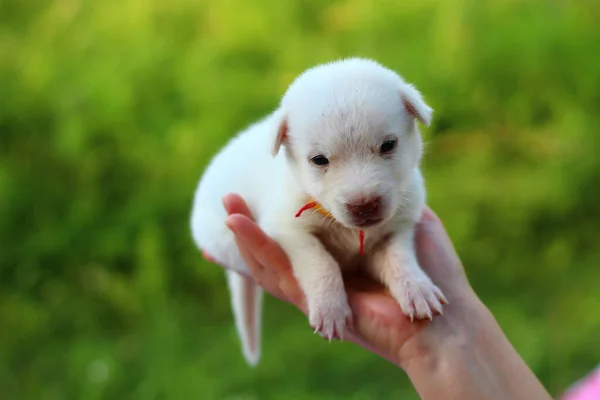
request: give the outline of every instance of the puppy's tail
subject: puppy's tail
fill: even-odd
[[[261,287],[255,284],[252,280],[232,271],[227,271],[227,275],[236,327],[242,345],[242,349],[245,359],[251,367],[257,366],[261,353],[261,322],[263,291]]]

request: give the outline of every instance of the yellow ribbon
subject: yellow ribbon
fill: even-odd
[[[313,209],[318,212],[327,217],[335,220],[334,216],[320,205],[316,200],[312,199],[297,212],[296,218],[300,217],[303,212],[309,209]],[[360,229],[359,233],[360,255],[364,254],[364,231]]]
[[[335,220],[335,217],[329,212],[324,208],[317,202],[314,200],[312,200],[310,201],[315,203],[314,210],[318,212],[327,217]]]

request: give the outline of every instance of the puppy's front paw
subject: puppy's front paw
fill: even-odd
[[[425,276],[421,277],[408,276],[398,280],[393,287],[390,288],[392,294],[399,303],[403,312],[413,321],[415,317],[418,319],[423,319],[428,318],[432,321],[434,313],[442,314],[443,304],[449,303],[439,288],[431,282],[429,278]]]
[[[335,338],[339,339],[343,339],[345,332],[352,329],[353,324],[352,317],[352,312],[349,306],[345,294],[343,298],[335,299],[331,298],[321,299],[317,301],[309,302],[309,318],[310,324],[314,331],[330,341]]]

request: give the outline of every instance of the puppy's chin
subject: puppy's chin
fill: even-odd
[[[353,224],[355,228],[361,229],[365,229],[375,227],[381,224],[384,220],[383,218],[371,218],[367,219],[363,219],[359,221],[353,221]]]
[[[336,217],[337,222],[344,226],[345,228],[355,230],[367,230],[375,228],[380,226],[386,223],[393,215],[384,214],[384,215],[372,218],[365,218],[357,219],[345,214],[339,218]]]

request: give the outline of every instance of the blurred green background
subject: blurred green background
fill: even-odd
[[[600,217],[600,38],[598,1],[367,1],[117,0],[92,1],[74,0],[1,0],[0,5],[0,391],[2,399],[417,399],[403,372],[351,344],[329,343],[313,335],[304,317],[291,307],[268,298],[266,306],[263,359],[257,370],[248,369],[239,351],[222,270],[203,261],[192,243],[188,223],[195,184],[208,160],[235,132],[274,109],[287,86],[298,73],[318,63],[353,55],[372,57],[414,82],[435,110],[435,123],[424,132],[428,145],[424,164],[430,203],[446,224],[477,292],[494,313],[510,339],[554,396],[600,363],[600,250],[597,246]]]

